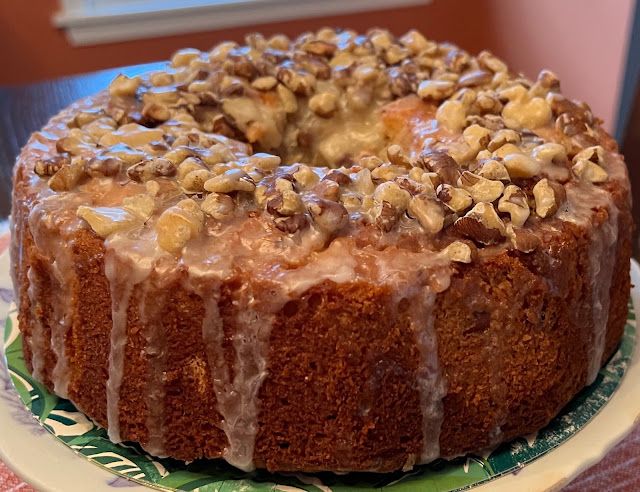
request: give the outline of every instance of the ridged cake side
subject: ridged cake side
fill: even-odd
[[[437,296],[434,313],[439,362],[447,385],[439,443],[442,456],[452,456],[490,446],[543,427],[585,384],[595,335],[590,266],[594,238],[608,214],[600,208],[588,228],[566,223],[546,237],[544,249],[531,253],[501,252],[468,265],[456,264],[449,288]],[[273,470],[395,470],[414,463],[423,449],[420,398],[415,383],[419,352],[406,312],[410,306],[392,302],[394,292],[372,284],[324,282],[307,290],[276,313],[269,338],[268,375],[260,388],[255,464]],[[220,457],[228,443],[221,426],[202,327],[206,304],[192,291],[186,290],[184,275],[167,282],[157,279],[145,288],[134,288],[126,312],[126,339],[119,411],[121,439],[150,444],[150,427],[167,454],[183,460]],[[60,289],[70,298],[71,320],[64,342],[69,370],[68,398],[100,425],[108,426],[106,394],[112,321],[112,299],[105,269],[103,240],[87,229],[79,231],[68,240],[53,226],[50,241],[63,241],[70,250],[72,267],[66,285],[61,285],[52,270],[52,253],[35,248],[28,223],[31,194],[29,182],[23,171],[29,160],[21,159],[17,168],[14,201],[14,243],[12,254],[20,288],[20,327],[25,337],[25,357],[30,367],[41,366],[42,379],[51,390],[57,358],[50,335],[57,322],[54,312]],[[607,185],[619,210],[617,239],[610,291],[611,300],[602,362],[614,352],[626,320],[632,223],[627,189],[614,183]],[[239,276],[220,285],[218,307],[224,326],[224,352],[228,370],[233,371],[235,319],[231,293],[254,280]],[[140,298],[146,295],[158,302],[160,342],[149,340],[150,327],[140,323]],[[42,323],[45,349],[42,360],[33,361],[30,346],[35,323]],[[162,343],[164,356],[159,366],[147,353],[151,343]],[[28,290],[35,287],[40,294],[32,307]],[[149,388],[161,386],[161,397],[149,395]]]

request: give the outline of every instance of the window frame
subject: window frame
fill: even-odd
[[[301,18],[309,18],[382,9],[388,9],[429,4],[432,0],[181,0],[127,0],[126,5],[124,0],[61,0],[61,9],[53,17],[54,26],[65,29],[71,45],[79,46],[157,37],[282,21]],[[164,5],[159,9],[158,4]]]

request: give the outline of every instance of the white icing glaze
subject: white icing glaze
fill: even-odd
[[[73,243],[72,235],[79,222],[66,208],[67,202],[73,202],[73,197],[61,202],[49,198],[44,199],[33,208],[29,215],[29,224],[35,245],[42,253],[49,255],[51,263],[49,267],[52,284],[50,288],[51,305],[54,322],[50,327],[51,335],[50,346],[57,358],[52,372],[51,377],[55,393],[64,398],[68,398],[68,388],[70,376],[66,346],[66,338],[73,321],[72,316],[75,299],[72,293],[75,273],[72,256]],[[35,345],[40,354],[44,356],[46,341],[42,327],[35,326],[37,331]],[[35,287],[28,292],[33,309],[37,309],[41,298],[34,297],[39,289]],[[50,234],[55,229],[59,234]],[[32,277],[34,273],[30,268]]]
[[[336,240],[324,251],[315,253],[310,257],[310,261],[302,267],[290,270],[278,268],[274,280],[282,285],[287,296],[291,297],[298,296],[316,285],[328,280],[339,284],[356,280],[356,274],[357,260],[345,250],[340,240]]]
[[[434,308],[438,293],[445,291],[449,286],[452,272],[447,258],[443,255],[428,251],[413,252],[399,251],[392,247],[384,251],[373,253],[377,270],[375,282],[380,285],[390,285],[394,291],[396,311],[401,302],[405,302],[409,307],[407,312],[411,328],[420,354],[420,358],[416,374],[416,385],[419,392],[422,413],[423,447],[417,462],[426,464],[440,456],[439,436],[444,416],[442,400],[447,392],[445,379],[441,371],[437,345],[437,336],[434,324]]]
[[[257,394],[267,374],[267,365],[268,345],[274,314],[261,312],[250,286],[244,286],[239,295],[243,301],[236,320],[238,328],[232,336],[232,341],[236,356],[234,366],[234,375],[232,383],[222,395],[222,401],[217,402],[224,419],[223,427],[229,438],[229,445],[222,455],[229,463],[245,471],[253,470],[253,453],[256,435],[258,430],[257,419],[259,408]]]
[[[591,233],[591,243],[589,249],[589,281],[592,298],[592,309],[593,329],[592,340],[588,347],[587,359],[588,357],[587,384],[594,383],[601,365],[604,348],[609,316],[610,300],[610,289],[616,257],[616,250],[618,238],[618,218],[619,212],[610,194],[605,190],[593,185],[581,183],[580,185],[571,184],[567,186],[567,201],[563,209],[557,214],[561,220],[582,225],[591,225],[593,218],[593,209],[604,208],[608,215],[603,224],[598,227],[593,227]],[[614,163],[611,169],[615,169]]]
[[[47,343],[44,332],[45,329],[42,323],[41,318],[37,313],[39,304],[44,294],[37,279],[33,267],[28,268],[27,277],[29,281],[28,294],[30,305],[30,311],[32,319],[32,329],[31,336],[27,339],[32,353],[32,373],[33,377],[41,381],[44,379],[44,370],[45,354]]]
[[[148,413],[146,421],[146,426],[148,430],[148,441],[144,446],[145,450],[154,455],[160,457],[166,456],[164,442],[165,438],[164,419],[164,408],[165,390],[163,382],[163,373],[165,365],[166,349],[166,339],[161,318],[162,309],[165,305],[161,288],[153,283],[151,279],[147,279],[142,285],[143,289],[139,302],[140,318],[143,327],[146,346],[144,351],[148,361],[148,378],[146,392],[146,402]]]
[[[112,304],[112,318],[111,345],[109,355],[109,377],[107,383],[107,408],[108,432],[110,439],[114,442],[121,442],[119,420],[119,410],[120,388],[123,376],[125,348],[127,341],[127,314],[130,300],[135,286],[147,278],[150,273],[156,258],[152,256],[145,255],[148,251],[136,249],[136,244],[145,244],[144,242],[138,243],[125,237],[117,237],[107,243],[105,255],[105,275],[109,281]],[[125,249],[130,256],[124,258],[117,253]]]
[[[72,296],[67,294],[66,290],[72,283],[74,269],[69,249],[71,245],[59,248],[52,266],[52,271],[58,283],[54,287],[54,292],[52,304],[54,316],[56,323],[51,328],[51,347],[56,356],[56,362],[51,375],[55,393],[64,398],[68,398],[68,388],[70,377],[70,370],[66,348],[66,340],[67,334],[72,324],[73,302]]]
[[[603,192],[603,196],[610,197],[607,206],[608,218],[601,226],[593,231],[589,256],[590,274],[591,278],[593,319],[594,327],[593,341],[590,347],[592,351],[587,376],[587,385],[594,382],[600,369],[605,346],[605,340],[608,323],[611,297],[610,293],[613,271],[615,265],[618,234],[618,210],[607,192]]]
[[[227,438],[228,443],[223,452],[224,459],[234,466],[245,471],[254,470],[253,453],[258,426],[257,419],[259,410],[258,393],[267,373],[268,343],[274,316],[271,312],[265,312],[256,305],[256,300],[249,285],[244,285],[237,294],[234,304],[237,329],[232,335],[232,344],[235,354],[232,375],[226,362],[223,349],[224,327],[219,311],[219,280],[212,277],[189,278],[189,287],[202,298],[205,310],[202,326],[202,331],[213,388],[216,396],[217,409],[222,418],[221,427]]]
[[[441,372],[438,356],[436,333],[434,327],[434,307],[436,294],[428,288],[424,288],[415,295],[411,301],[410,318],[420,356],[420,362],[416,373],[417,384],[420,394],[420,400],[422,411],[423,446],[420,458],[420,463],[427,463],[439,457],[440,453],[439,439],[443,418],[443,405],[442,400],[447,393],[445,380]]]

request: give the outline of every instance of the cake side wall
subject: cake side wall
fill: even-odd
[[[327,282],[312,288],[297,299],[290,301],[278,316],[271,335],[269,361],[269,375],[260,392],[260,426],[256,446],[256,461],[271,470],[294,470],[302,468],[310,470],[336,469],[373,470],[389,471],[399,469],[416,461],[422,449],[422,415],[415,377],[419,362],[419,354],[407,314],[408,306],[402,303],[398,306],[393,299],[394,293],[387,288],[360,282],[340,285]]]
[[[583,387],[586,375],[586,348],[590,340],[590,294],[586,279],[589,236],[575,226],[548,248],[561,267],[542,251],[532,255],[501,255],[486,262],[461,267],[450,288],[439,297],[436,319],[440,357],[448,384],[440,446],[444,455],[455,455],[538,429],[550,419]],[[420,411],[411,375],[416,365],[416,348],[401,319],[390,327],[385,323],[393,314],[384,309],[387,293],[375,286],[338,286],[328,283],[311,289],[295,304],[288,304],[279,315],[271,337],[270,374],[261,391],[262,412],[256,450],[256,463],[275,470],[328,468],[337,460],[353,469],[391,470],[402,467],[420,448]],[[210,372],[206,370],[201,337],[202,301],[178,284],[163,287],[173,291],[162,328],[169,338],[167,393],[168,451],[184,460],[219,456],[227,441],[217,425],[220,418],[210,397]],[[71,399],[93,419],[106,425],[106,386],[111,304],[104,270],[102,241],[88,231],[79,231],[73,245],[82,298],[67,349],[72,356]],[[137,312],[138,295],[134,293],[128,314],[127,362],[121,395],[122,438],[146,442],[144,389],[149,376]],[[625,196],[618,194],[620,231],[605,354],[605,359],[616,348],[624,323],[629,282],[628,267],[631,219]],[[31,265],[44,286],[50,280],[50,271],[42,267],[40,253],[27,241],[26,265]],[[28,328],[31,317],[29,302],[21,302],[20,315]],[[314,367],[323,366],[322,376],[316,382],[303,379]],[[49,349],[44,374],[52,371],[56,356]],[[232,337],[234,316],[224,318]],[[366,416],[357,407],[364,405],[372,409]],[[301,430],[313,428],[313,441]],[[336,453],[336,442],[343,445]]]

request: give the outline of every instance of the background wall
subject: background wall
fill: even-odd
[[[266,34],[284,32],[292,36],[304,31],[328,25],[365,30],[372,26],[385,26],[399,35],[414,26],[436,40],[449,40],[474,53],[487,47],[508,61],[514,68],[534,77],[542,67],[550,68],[560,75],[564,91],[574,97],[587,100],[612,131],[615,120],[619,89],[624,68],[629,27],[634,0],[603,1],[599,0],[437,0],[426,6],[286,22],[161,38],[86,47],[71,47],[64,33],[52,26],[51,17],[58,8],[58,0],[16,1],[0,1],[0,59],[3,69],[0,73],[0,85],[12,85],[105,68],[165,59],[176,49],[186,46],[207,49],[223,39],[242,40],[245,32],[258,29]]]

